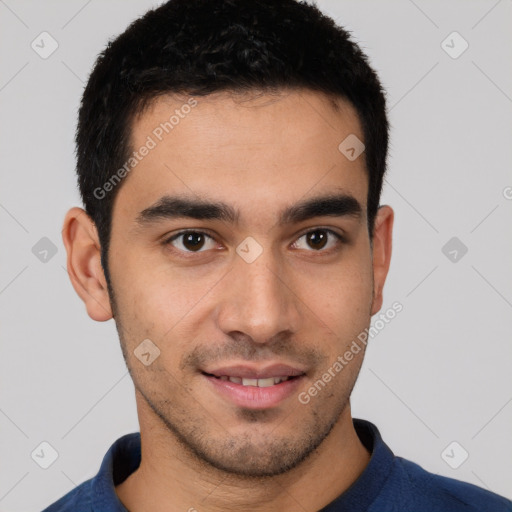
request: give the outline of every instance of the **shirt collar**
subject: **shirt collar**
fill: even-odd
[[[112,445],[104,457],[99,471],[92,481],[92,507],[94,512],[127,512],[127,510],[120,501],[115,491],[115,486],[119,484],[139,467],[141,459],[141,442],[140,433],[136,432],[122,436]]]
[[[366,420],[353,418],[354,427],[359,438],[371,455],[370,461],[357,480],[335,500],[321,510],[320,512],[363,512],[367,511],[372,503],[378,496],[391,471],[395,457],[392,451],[384,442],[377,427],[372,423]],[[337,463],[334,458],[333,463]]]

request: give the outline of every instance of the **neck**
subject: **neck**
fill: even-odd
[[[141,420],[141,463],[138,469],[116,488],[119,499],[130,512],[138,512],[149,509],[155,512],[174,510],[209,512],[244,510],[274,512],[285,510],[291,512],[302,512],[306,510],[319,510],[343,493],[361,474],[370,460],[370,455],[359,439],[353,425],[349,403],[324,443],[299,466],[281,475],[262,478],[245,478],[223,472],[200,461],[172,436],[163,424],[146,425]]]

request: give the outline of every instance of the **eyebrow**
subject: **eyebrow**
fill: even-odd
[[[227,203],[167,195],[159,199],[156,203],[140,212],[136,219],[136,223],[142,227],[167,219],[184,218],[191,218],[199,220],[219,220],[231,223],[238,223],[240,216],[240,212]],[[358,219],[362,217],[363,209],[358,200],[349,194],[330,194],[302,201],[287,207],[280,212],[278,221],[280,225],[297,223],[317,217],[323,216],[344,217],[353,217]]]

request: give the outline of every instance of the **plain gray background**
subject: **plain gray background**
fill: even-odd
[[[396,214],[392,263],[385,292],[383,311],[399,300],[404,310],[371,341],[352,399],[353,416],[374,422],[393,451],[432,472],[464,480],[512,498],[512,389],[511,368],[512,286],[511,250],[512,176],[511,170],[512,56],[512,1],[318,0],[319,7],[352,32],[377,70],[387,91],[392,132],[388,174],[381,203],[392,205]],[[0,512],[38,511],[96,473],[107,449],[121,435],[138,430],[133,386],[124,365],[114,322],[96,323],[89,318],[66,273],[66,256],[61,237],[62,220],[69,207],[80,204],[75,182],[73,137],[80,94],[96,57],[107,41],[157,2],[141,0],[94,0],[52,1],[0,0],[0,155],[1,162],[0,217],[2,237],[0,287],[1,364],[0,427]],[[58,452],[58,459],[44,470],[30,456],[44,440]],[[30,45],[46,30],[59,45],[55,52],[44,60]],[[45,262],[37,258],[37,245],[44,236],[55,245],[57,252]],[[455,236],[458,246],[442,248]],[[450,467],[461,462],[466,451],[470,455],[457,469]],[[470,47],[454,59],[466,42]]]

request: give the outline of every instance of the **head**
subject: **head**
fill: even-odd
[[[388,125],[382,86],[363,53],[344,30],[310,4],[289,0],[171,0],[132,23],[98,58],[83,95],[76,136],[78,181],[86,212],[74,207],[66,216],[63,233],[70,276],[91,317],[99,321],[115,318],[124,356],[135,386],[141,423],[157,422],[198,460],[222,470],[245,476],[271,476],[295,467],[320,445],[346,412],[364,354],[362,349],[313,401],[302,405],[297,396],[321,377],[369,324],[371,316],[379,311],[391,253],[392,209],[379,206],[388,145]],[[220,385],[222,372],[255,373],[266,378],[273,364],[285,365],[295,373],[287,395],[273,404],[234,400]]]

